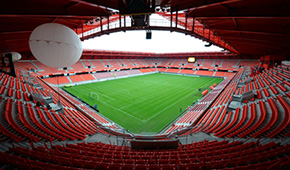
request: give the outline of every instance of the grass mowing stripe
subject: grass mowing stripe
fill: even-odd
[[[189,93],[189,94],[186,95],[175,102],[165,108],[151,117],[149,118],[150,120],[158,115],[162,112],[166,110],[172,106],[173,105],[177,103],[185,98],[190,95],[193,95]],[[196,90],[197,92],[197,89]]]
[[[206,88],[213,84],[213,81],[218,84],[222,80],[220,79],[204,77],[196,77],[162,74],[149,74],[151,75],[146,75],[121,79],[107,81],[95,83],[80,85],[68,88],[66,90],[77,96],[91,105],[98,104],[98,108],[102,114],[134,133],[149,132],[157,132],[174,119],[180,114],[180,108],[185,109],[195,101],[202,95],[197,92],[199,88]],[[91,92],[98,94],[100,99],[99,101],[94,98],[89,97]],[[194,94],[198,94],[197,96],[193,96]]]

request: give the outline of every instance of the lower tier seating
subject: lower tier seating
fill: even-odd
[[[121,146],[99,143],[88,143],[68,144],[65,146],[56,145],[49,148],[48,146],[29,149],[20,147],[10,148],[8,152],[0,152],[1,155],[0,160],[1,164],[5,164],[15,168],[26,169],[77,169],[81,168],[85,169],[120,170],[148,169],[165,170],[173,170],[228,169],[284,169],[288,169],[290,164],[290,145],[282,145],[272,142],[264,145],[254,142],[245,143],[241,142],[215,141],[208,141],[204,141],[185,145],[180,145],[177,149],[163,150],[133,150],[126,146]]]

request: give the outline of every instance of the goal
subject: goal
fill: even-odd
[[[96,92],[92,92],[89,94],[89,98],[95,100],[99,100],[99,94],[95,93]]]

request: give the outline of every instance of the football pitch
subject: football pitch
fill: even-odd
[[[177,75],[155,73],[157,74],[152,74],[112,80],[74,86],[64,89],[92,106],[98,105],[100,113],[126,129],[133,133],[155,133],[159,132],[167,125],[175,119],[189,106],[202,97],[200,89],[209,89],[209,86],[215,83],[219,84],[223,79],[219,78],[203,77],[196,77]]]

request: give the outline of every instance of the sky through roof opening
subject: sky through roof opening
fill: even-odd
[[[115,51],[123,51],[144,52],[167,53],[193,52],[218,52],[223,49],[213,45],[210,47],[203,46],[208,43],[191,36],[181,33],[166,31],[152,31],[152,39],[146,39],[146,30],[137,30],[133,31],[120,32],[112,33],[108,35],[104,35],[87,40],[83,41],[83,48],[86,49],[104,50]],[[155,22],[158,20],[164,23],[169,22],[168,20],[156,14],[152,14],[150,20],[151,21],[150,26],[155,24],[151,22]]]

